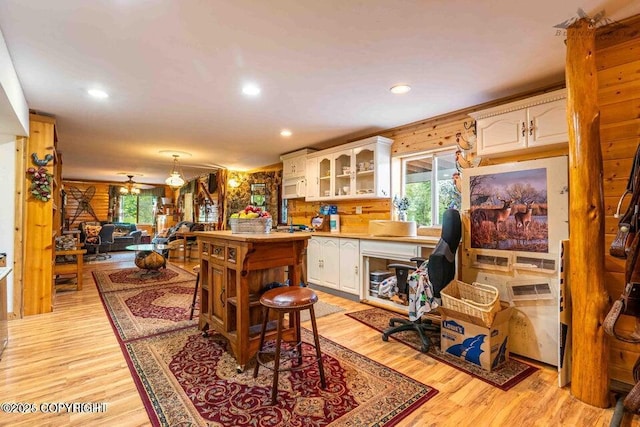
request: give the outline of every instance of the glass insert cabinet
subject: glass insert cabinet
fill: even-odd
[[[391,172],[390,155],[392,140],[387,138],[376,136],[330,149],[317,152],[307,157],[307,191],[306,200],[326,200],[364,198],[390,198],[390,186]]]

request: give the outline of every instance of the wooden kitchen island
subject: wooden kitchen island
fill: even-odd
[[[197,237],[200,263],[200,307],[199,328],[204,332],[214,330],[228,339],[232,351],[238,363],[238,370],[242,371],[247,363],[258,350],[262,318],[259,300],[265,286],[273,282],[283,282],[288,278],[291,284],[298,285],[300,281],[302,265],[309,234],[302,232],[295,233],[233,234],[229,231],[194,232]],[[271,320],[266,340],[275,336],[275,322]],[[289,326],[285,339],[294,339],[295,329]]]

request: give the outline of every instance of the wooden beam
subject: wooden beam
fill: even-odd
[[[567,102],[567,117],[569,128],[569,175],[570,189],[569,218],[571,267],[569,280],[573,304],[572,326],[573,334],[571,393],[582,402],[603,408],[609,406],[608,389],[608,342],[602,327],[608,304],[608,295],[604,283],[604,206],[602,182],[602,158],[600,145],[599,124],[600,115],[597,102],[598,86],[595,59],[595,31],[584,18],[568,28],[567,35],[566,76],[568,93]]]

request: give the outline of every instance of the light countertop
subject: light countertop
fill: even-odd
[[[271,231],[271,233],[263,233],[233,234],[228,230],[225,231],[193,232],[193,235],[204,237],[215,237],[226,238],[231,240],[248,241],[264,241],[271,240],[275,241],[279,240],[296,239],[304,239],[315,236],[320,237],[353,238],[353,239],[383,241],[418,244],[434,245],[439,241],[439,237],[427,236],[400,237],[398,236],[374,236],[364,233],[355,233],[333,232],[315,231],[311,232],[301,231],[292,233]]]
[[[370,240],[385,241],[405,243],[426,244],[434,244],[439,241],[439,237],[425,236],[412,236],[407,237],[391,236],[374,236],[364,233],[355,233],[333,232],[316,231],[314,232],[309,232],[310,236],[327,237],[332,237],[351,238],[363,240]]]

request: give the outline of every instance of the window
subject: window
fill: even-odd
[[[422,154],[401,159],[401,194],[409,199],[408,220],[416,221],[419,226],[427,226],[440,225],[443,213],[446,209],[451,207],[459,209],[461,204],[461,197],[455,186],[453,179],[453,173],[457,172],[455,161],[455,150],[449,150],[436,153]]]
[[[118,217],[120,222],[140,224],[153,224],[154,214],[154,202],[156,197],[152,195],[121,195],[120,198],[119,209],[119,213]]]

